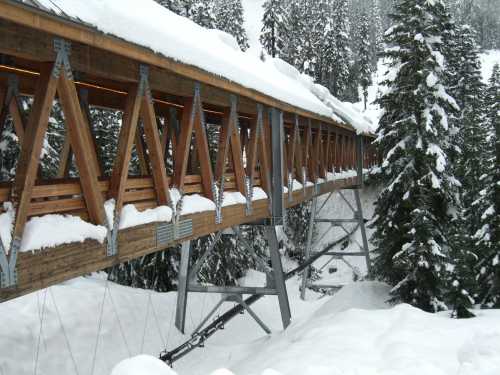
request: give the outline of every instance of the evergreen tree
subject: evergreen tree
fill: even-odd
[[[380,52],[382,52],[383,42],[383,34],[384,30],[383,25],[379,0],[372,0],[372,4],[370,8],[370,19],[371,21],[369,25],[370,30],[368,36],[370,41],[369,45],[370,49],[370,55],[371,59],[372,69],[377,69],[377,65]]]
[[[213,0],[194,0],[191,5],[189,11],[188,17],[196,23],[201,26],[207,28],[212,29],[216,28],[216,22],[215,13],[214,9],[215,5]]]
[[[374,272],[376,276],[395,285],[392,291],[394,300],[411,303],[427,311],[436,311],[443,308],[443,284],[444,266],[448,256],[449,246],[446,227],[450,217],[449,213],[456,200],[455,193],[458,183],[447,166],[447,156],[443,150],[448,149],[449,135],[447,113],[457,104],[447,93],[443,84],[445,80],[443,50],[443,36],[449,32],[449,17],[441,0],[401,0],[395,6],[395,12],[391,17],[395,24],[385,34],[386,49],[382,55],[390,61],[390,71],[384,83],[389,89],[378,101],[384,111],[379,124],[376,143],[383,160],[380,179],[385,186],[376,203],[373,242],[379,254],[374,263]]]
[[[216,6],[215,12],[217,29],[224,31],[234,36],[243,52],[249,48],[248,39],[244,25],[244,12],[241,0],[218,0]]]
[[[302,71],[303,69],[303,53],[305,41],[304,34],[305,30],[305,26],[302,2],[299,0],[290,0],[289,9],[286,28],[288,32],[286,40],[286,44],[283,53],[281,57],[291,65]]]
[[[186,0],[156,0],[159,4],[179,15],[183,16],[187,16],[186,12],[185,1]]]
[[[285,9],[282,1],[278,0],[267,0],[263,5],[264,9],[263,22],[260,39],[261,44],[266,52],[273,57],[279,57],[284,49],[285,45],[285,39],[287,35],[286,22],[286,9]]]
[[[481,184],[484,188],[480,193],[480,197],[474,206],[480,215],[481,224],[480,228],[475,235],[481,256],[478,265],[479,270],[477,278],[480,284],[480,301],[484,307],[500,307],[500,190],[500,67],[496,63],[487,89],[486,102],[486,109],[487,123],[490,134],[488,138],[489,144],[488,148],[490,157],[487,171],[481,178]]]
[[[474,302],[473,296],[476,291],[476,286],[473,268],[478,258],[475,248],[475,241],[474,236],[481,226],[481,213],[477,209],[475,202],[480,196],[482,176],[486,173],[488,161],[487,151],[487,130],[483,114],[484,108],[483,98],[484,94],[484,86],[481,80],[481,69],[479,57],[479,51],[473,30],[466,25],[460,28],[451,44],[453,48],[453,66],[448,66],[454,76],[452,81],[454,84],[451,91],[460,109],[453,121],[457,129],[454,141],[460,151],[456,158],[454,168],[455,174],[461,184],[460,195],[460,205],[457,219],[454,223],[456,227],[453,236],[452,258],[453,270],[450,278],[451,298],[450,302],[454,307],[454,312],[457,317],[468,317],[472,315],[467,309],[471,308]]]
[[[369,40],[370,40],[369,29],[369,22],[368,18],[366,14],[362,14],[361,18],[359,22],[358,45],[358,58],[357,62],[359,78],[359,82],[362,90],[365,111],[367,107],[368,93],[368,88],[372,81],[371,73],[371,59],[370,52],[371,48]]]
[[[333,11],[332,15],[333,19],[333,32],[334,46],[331,69],[331,75],[329,88],[332,94],[342,100],[346,99],[346,92],[349,84],[351,65],[352,53],[349,44],[349,36],[350,30],[349,21],[347,16],[348,6],[347,0],[333,0]]]

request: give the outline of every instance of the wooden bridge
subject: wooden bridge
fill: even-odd
[[[370,134],[359,135],[347,122],[341,123],[207,72],[195,66],[185,64],[114,36],[103,34],[91,26],[70,17],[51,13],[31,1],[1,0],[0,6],[0,133],[7,117],[11,116],[21,149],[14,180],[0,182],[0,203],[11,202],[15,212],[11,243],[0,243],[1,288],[0,297],[2,301],[188,241],[229,227],[264,220],[270,225],[281,225],[286,208],[337,189],[355,187],[361,182],[363,170],[375,164],[376,156],[370,146]],[[77,216],[90,223],[108,228],[104,242],[88,240],[28,252],[21,249],[26,225],[32,218],[49,214],[64,214]],[[104,175],[89,113],[91,107],[116,109],[123,112],[117,155],[111,175]],[[59,100],[65,119],[66,135],[57,178],[46,180],[39,178],[39,162],[54,98]],[[123,206],[131,203],[140,211],[162,206],[169,206],[173,213],[171,221],[151,223],[118,230]],[[184,214],[171,193],[174,187],[183,195],[198,194],[212,201],[215,209]],[[212,159],[206,131],[208,123],[220,132],[217,157]],[[141,175],[129,175],[129,165],[134,147],[140,160]],[[224,192],[240,192],[245,201],[230,205],[223,205]],[[105,200],[114,199],[114,220],[105,214]],[[30,113],[18,104],[21,96],[32,97]],[[79,177],[69,177],[70,160],[75,162]],[[257,199],[253,194],[257,186],[266,193],[267,198]],[[295,179],[304,187],[295,190]],[[349,175],[344,171],[358,171]]]

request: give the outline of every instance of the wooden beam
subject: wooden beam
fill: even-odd
[[[13,233],[13,238],[21,239],[27,219],[28,209],[31,199],[32,192],[35,181],[45,134],[47,130],[52,103],[56,93],[57,84],[57,80],[52,74],[53,63],[49,63],[42,66],[41,74],[38,81],[32,109],[28,121],[26,131],[16,172],[15,180],[13,201],[17,204],[16,217]]]
[[[59,97],[66,121],[66,130],[70,140],[71,145],[79,173],[82,190],[84,196],[90,219],[94,224],[105,225],[106,221],[103,198],[98,187],[98,170],[96,170],[96,155],[92,156],[94,149],[90,141],[91,137],[88,133],[90,131],[88,126],[85,121],[80,104],[74,82],[71,78],[67,77],[64,69],[61,69],[61,74],[58,84],[58,89]]]
[[[59,178],[69,177],[69,172],[71,163],[72,155],[70,141],[67,129],[66,132],[63,145],[60,154],[58,170],[56,177]]]
[[[181,117],[181,129],[177,146],[176,155],[174,161],[174,186],[182,191],[184,188],[184,180],[187,173],[189,154],[195,118],[194,107],[194,102],[193,98],[186,98],[184,102],[184,106]]]
[[[160,138],[153,104],[148,95],[144,95],[142,102],[141,115],[143,122],[145,138],[149,153],[149,159],[151,163],[151,168],[156,194],[157,201],[159,205],[166,205],[170,203],[169,189],[165,165],[160,142]]]
[[[141,103],[141,95],[138,84],[134,84],[128,93],[120,133],[117,153],[113,169],[108,196],[115,199],[115,213],[119,215],[121,213],[128,174],[133,144],[135,136],[139,115]]]
[[[149,175],[149,164],[147,154],[146,154],[142,128],[138,124],[136,129],[135,138],[135,148],[137,155],[139,163],[139,169],[141,176],[145,176]]]

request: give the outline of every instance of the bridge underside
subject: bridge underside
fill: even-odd
[[[142,47],[100,33],[88,27],[9,1],[0,2],[0,137],[7,120],[13,124],[20,148],[15,176],[10,181],[0,181],[0,205],[10,201],[15,211],[11,243],[0,243],[1,288],[0,302],[79,276],[170,247],[176,244],[237,225],[268,218],[271,224],[280,224],[286,208],[334,190],[358,186],[363,169],[375,164],[376,156],[370,148],[371,136],[358,136],[352,127],[314,114],[195,68],[158,55]],[[104,243],[92,240],[26,252],[20,248],[27,223],[33,218],[49,214],[63,214],[77,216],[92,224],[107,227],[108,235]],[[60,104],[65,120],[65,141],[60,153],[57,177],[45,178],[40,168],[40,157],[54,100]],[[120,111],[122,119],[117,149],[111,172],[103,168],[103,156],[95,134],[98,124],[92,124],[90,110],[105,108]],[[123,207],[131,203],[140,211],[161,206],[169,206],[175,215],[171,223],[152,223],[119,230],[119,222]],[[173,187],[182,195],[197,194],[214,202],[216,209],[183,216],[171,196]],[[239,192],[247,202],[223,206],[224,192]],[[114,220],[110,220],[104,209],[104,201],[114,199]],[[140,172],[133,174],[129,169],[133,150],[139,159]],[[269,198],[252,200],[254,188],[261,188]],[[208,125],[217,136],[215,147],[207,133]],[[20,104],[27,98],[31,109]],[[357,170],[357,178],[352,174],[338,173]],[[294,189],[299,182],[304,188]]]

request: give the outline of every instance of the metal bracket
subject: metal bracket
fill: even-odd
[[[253,196],[253,189],[251,185],[251,181],[249,176],[245,176],[245,188],[246,208],[245,213],[247,216],[251,215],[253,210],[252,206]]]
[[[215,220],[216,224],[221,224],[222,222],[222,207],[224,191],[224,178],[221,178],[220,185],[218,186],[216,182],[212,180],[212,194],[213,194],[216,207],[215,213],[216,217]]]
[[[145,96],[150,103],[153,103],[153,100],[149,84],[149,66],[142,64],[139,67],[139,74],[140,78],[139,85],[139,93],[141,97]]]
[[[185,238],[191,236],[193,227],[191,218],[186,220],[176,221],[171,223],[161,222],[157,223],[156,232],[156,247],[165,246],[172,242],[176,240]]]
[[[303,195],[306,196],[306,192],[307,178],[306,168],[304,167],[302,167],[302,173],[303,189]]]
[[[119,224],[120,220],[119,216],[115,211],[114,220],[111,227],[111,228],[108,229],[107,238],[106,254],[109,258],[110,257],[117,255],[118,251],[118,241],[117,236],[118,238]],[[109,228],[109,223],[108,226]]]
[[[8,258],[6,252],[0,239],[0,289],[15,287],[17,285],[18,281],[16,266],[17,264],[17,256],[20,249],[21,243],[21,239],[16,237],[12,241],[9,255]]]
[[[60,77],[61,69],[64,68],[65,74],[69,80],[73,80],[73,75],[71,67],[69,60],[69,56],[71,55],[71,42],[61,38],[54,38],[54,51],[57,53],[56,58],[52,72],[53,77],[57,79]]]
[[[293,202],[293,175],[290,171],[288,174],[288,200],[290,203]]]

